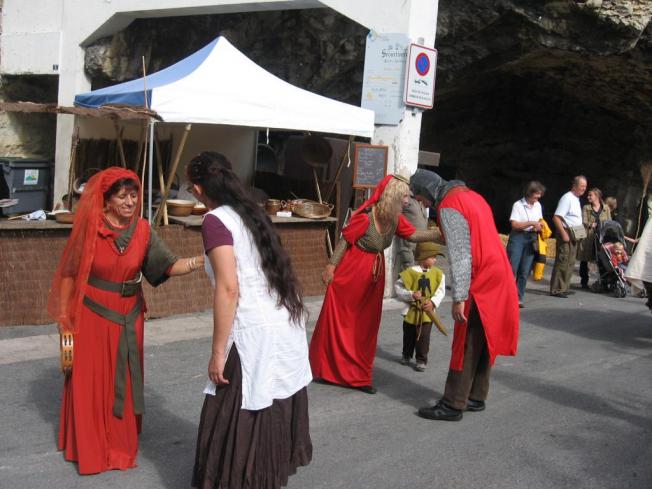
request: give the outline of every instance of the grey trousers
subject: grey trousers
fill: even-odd
[[[485,401],[488,395],[490,374],[491,368],[484,329],[477,309],[473,303],[469,313],[467,331],[464,348],[463,371],[449,370],[446,382],[443,400],[447,405],[455,409],[465,410],[468,398],[479,401]]]
[[[577,243],[571,242],[565,243],[557,233],[555,236],[557,246],[556,251],[556,255],[551,277],[550,288],[550,294],[568,293],[571,280],[573,274],[577,251]]]

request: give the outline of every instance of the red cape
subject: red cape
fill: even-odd
[[[491,364],[493,364],[497,355],[515,356],[517,350],[519,323],[518,295],[512,270],[504,247],[499,237],[491,209],[483,197],[465,187],[453,188],[446,194],[438,208],[438,212],[446,208],[456,210],[461,213],[468,223],[470,234],[472,262],[471,282],[469,296],[465,306],[465,314],[468,318],[472,302],[476,305],[484,328]],[[467,323],[456,322],[455,328],[450,366],[451,370],[462,370]]]

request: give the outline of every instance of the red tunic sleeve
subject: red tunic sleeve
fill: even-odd
[[[366,213],[360,213],[353,216],[346,227],[342,231],[343,237],[349,244],[353,244],[364,235],[370,223],[369,215]]]
[[[416,232],[416,228],[405,218],[403,214],[400,214],[397,226],[395,233],[397,235],[402,239],[406,239]]]

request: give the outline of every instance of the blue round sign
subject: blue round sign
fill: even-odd
[[[415,66],[416,70],[419,75],[424,76],[429,72],[430,66],[430,61],[428,55],[425,53],[420,53],[416,58],[415,62]]]

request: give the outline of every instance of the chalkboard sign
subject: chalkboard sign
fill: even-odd
[[[353,187],[362,189],[369,188],[374,188],[386,175],[387,170],[388,146],[383,145],[355,144],[354,163]]]

